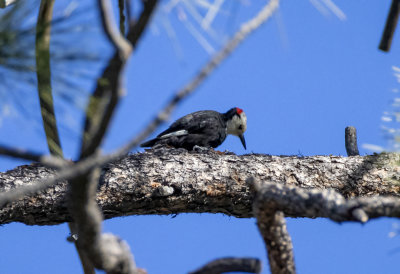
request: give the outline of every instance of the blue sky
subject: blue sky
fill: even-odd
[[[240,46],[230,58],[224,62],[207,81],[176,110],[171,121],[193,111],[211,109],[223,112],[234,106],[242,107],[248,116],[248,129],[245,134],[248,150],[244,150],[238,138],[230,137],[217,149],[243,154],[252,152],[279,155],[346,155],[344,144],[344,128],[349,125],[357,127],[361,155],[372,152],[363,148],[361,144],[373,144],[388,148],[388,140],[384,137],[382,114],[392,109],[391,105],[396,95],[391,91],[398,86],[391,66],[399,66],[400,38],[396,33],[390,53],[379,52],[378,45],[391,1],[354,1],[334,0],[335,4],[344,12],[346,19],[341,20],[330,11],[325,16],[308,1],[282,1],[279,12]],[[183,273],[193,270],[208,261],[223,256],[253,256],[263,260],[264,273],[269,273],[265,250],[253,219],[239,219],[219,214],[181,214],[174,218],[167,216],[132,216],[104,221],[104,230],[119,235],[128,242],[135,255],[137,264],[152,273]],[[125,77],[127,93],[119,107],[104,145],[104,151],[111,151],[135,135],[179,88],[187,82],[210,56],[177,17],[178,11],[174,11],[167,17],[177,38],[171,41],[164,27],[165,20],[160,12],[138,46],[134,55],[129,62]],[[363,225],[350,223],[340,225],[324,219],[287,219],[294,246],[295,258],[299,273],[397,273],[400,254],[400,243],[397,236],[391,239],[388,235],[399,220],[383,218]],[[40,227],[14,223],[0,227],[0,263],[3,273],[56,273],[80,273],[80,267],[74,247],[65,240],[68,235],[68,225]],[[31,117],[4,116],[1,121],[0,142],[12,146],[17,146],[47,153],[44,135],[41,130],[38,104],[32,91]],[[232,33],[244,21],[254,15],[265,1],[249,2],[244,1],[245,5],[225,4],[226,10],[237,9],[232,18],[225,14],[218,17],[213,26],[220,40],[214,40],[205,34],[211,47],[218,49],[228,33]],[[67,157],[75,158],[78,145],[81,113],[70,105],[58,114],[63,124],[62,141]],[[95,45],[105,59],[112,53],[106,41],[98,32],[95,41],[86,41],[88,47]],[[26,162],[0,158],[0,171],[4,171]],[[66,103],[56,97],[56,106],[61,107]],[[90,81],[82,81],[82,85],[90,89]],[[91,14],[94,23],[97,15]]]

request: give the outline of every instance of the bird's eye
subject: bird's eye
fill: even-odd
[[[242,125],[239,125],[238,129],[241,130],[242,130]]]

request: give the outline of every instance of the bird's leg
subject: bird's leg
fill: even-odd
[[[204,147],[196,145],[193,147],[193,151],[201,153],[206,153],[214,149],[211,147]]]
[[[167,144],[162,143],[159,143],[155,144],[152,148],[151,146],[151,150],[158,150],[169,149],[174,148],[174,147]]]

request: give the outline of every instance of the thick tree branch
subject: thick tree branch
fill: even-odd
[[[247,180],[247,183],[251,186],[254,193],[253,212],[257,220],[257,225],[266,245],[268,257],[271,273],[275,274],[292,273],[296,273],[294,259],[292,241],[287,229],[284,213],[273,206],[266,206],[265,197],[261,193],[259,183],[252,177]]]
[[[396,154],[385,154],[349,157],[327,156],[301,157],[290,156],[248,155],[238,156],[229,154],[221,155],[213,152],[203,153],[188,152],[182,149],[161,149],[131,155],[103,167],[97,194],[97,202],[106,218],[129,215],[156,214],[170,214],[188,212],[203,212],[220,213],[240,217],[252,217],[252,196],[245,179],[252,177],[262,182],[272,181],[305,188],[334,189],[346,198],[390,195],[399,197],[400,189],[398,182],[400,156]],[[0,207],[0,223],[21,222],[32,225],[48,225],[71,221],[66,204],[67,184],[63,181],[37,194],[12,202]],[[27,166],[22,166],[0,174],[0,201],[14,201],[7,196],[22,187],[28,187],[40,181],[40,185],[51,179],[56,174],[54,170],[36,164]],[[84,174],[83,169],[75,170],[73,169],[57,171],[58,176],[67,174],[71,175]],[[285,212],[286,216],[299,217],[311,217],[307,212]]]
[[[236,272],[257,273],[261,273],[262,266],[260,260],[255,258],[245,258],[225,257],[227,258],[222,258],[214,260],[208,263],[201,268],[189,273],[190,274],[217,274],[229,272]]]
[[[296,186],[289,186],[277,183],[258,183],[254,180],[258,198],[258,207],[267,208],[274,208],[282,211],[291,216],[298,216],[314,218],[319,217],[328,218],[336,222],[353,221],[364,223],[373,218],[384,217],[400,217],[400,197],[380,197],[382,196],[352,198],[347,200],[339,193],[332,189],[327,189],[323,190],[317,189],[303,189]]]

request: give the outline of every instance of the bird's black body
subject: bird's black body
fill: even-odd
[[[231,108],[228,112],[224,113],[208,110],[195,112],[187,115],[177,120],[166,130],[159,134],[156,138],[141,144],[141,147],[151,147],[158,144],[165,145],[169,145],[178,148],[184,148],[190,150],[192,150],[195,145],[202,147],[211,147],[215,148],[222,144],[226,138],[227,134],[227,121],[231,119],[235,115],[237,115],[237,108]]]

